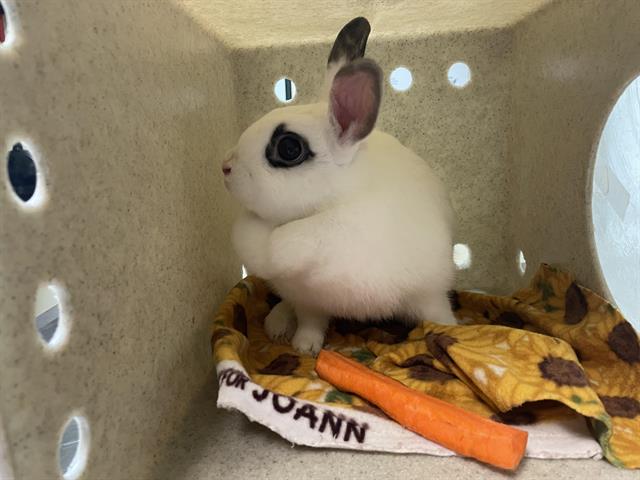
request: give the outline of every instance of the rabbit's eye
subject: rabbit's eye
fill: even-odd
[[[311,150],[307,142],[304,138],[296,133],[285,131],[284,125],[280,125],[274,132],[270,143],[267,147],[265,152],[267,159],[272,166],[278,168],[287,168],[297,166],[315,155]]]
[[[299,138],[291,134],[287,134],[280,138],[278,142],[277,147],[278,154],[282,160],[293,163],[297,161],[303,151],[303,147],[302,143]]]

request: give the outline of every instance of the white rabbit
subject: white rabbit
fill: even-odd
[[[446,294],[453,283],[452,238],[452,213],[447,193],[426,162],[391,136],[373,129],[381,100],[382,72],[374,61],[362,58],[370,29],[367,19],[357,18],[345,26],[338,35],[329,59],[326,99],[320,103],[275,109],[247,128],[223,164],[224,180],[228,189],[245,209],[233,228],[233,244],[249,272],[265,279],[284,298],[265,319],[265,329],[271,338],[293,335],[292,346],[302,353],[316,354],[321,349],[330,317],[337,317],[365,320],[399,317],[415,323],[425,320],[446,324],[456,323]]]

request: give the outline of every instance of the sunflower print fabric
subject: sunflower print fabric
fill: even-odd
[[[517,425],[530,424],[577,413],[584,416],[608,460],[618,467],[640,468],[640,345],[637,333],[613,306],[600,296],[576,283],[572,276],[547,265],[542,265],[529,287],[504,297],[467,292],[451,292],[452,306],[461,325],[444,326],[426,322],[420,326],[411,328],[400,322],[365,323],[336,318],[328,332],[325,347],[342,353],[406,385],[500,422]],[[316,376],[313,357],[298,354],[290,345],[273,343],[264,333],[263,322],[270,309],[280,301],[260,278],[248,277],[231,290],[214,321],[211,341],[215,363],[232,360],[241,364],[253,382],[272,392],[305,401],[357,410],[384,416],[381,411],[356,396],[339,391]]]

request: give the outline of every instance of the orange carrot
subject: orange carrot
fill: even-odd
[[[323,350],[319,354],[316,364],[316,371],[320,377],[342,390],[356,394],[376,405],[401,425],[461,455],[468,456],[501,468],[515,470],[519,464],[524,454],[528,436],[527,432],[498,423],[418,391],[408,388],[398,381],[372,370],[335,352]]]

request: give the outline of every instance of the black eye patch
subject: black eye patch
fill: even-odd
[[[316,155],[310,150],[307,140],[303,137],[295,132],[287,131],[284,124],[280,124],[274,131],[265,151],[265,155],[270,165],[276,168],[290,168],[299,165],[309,159]]]

